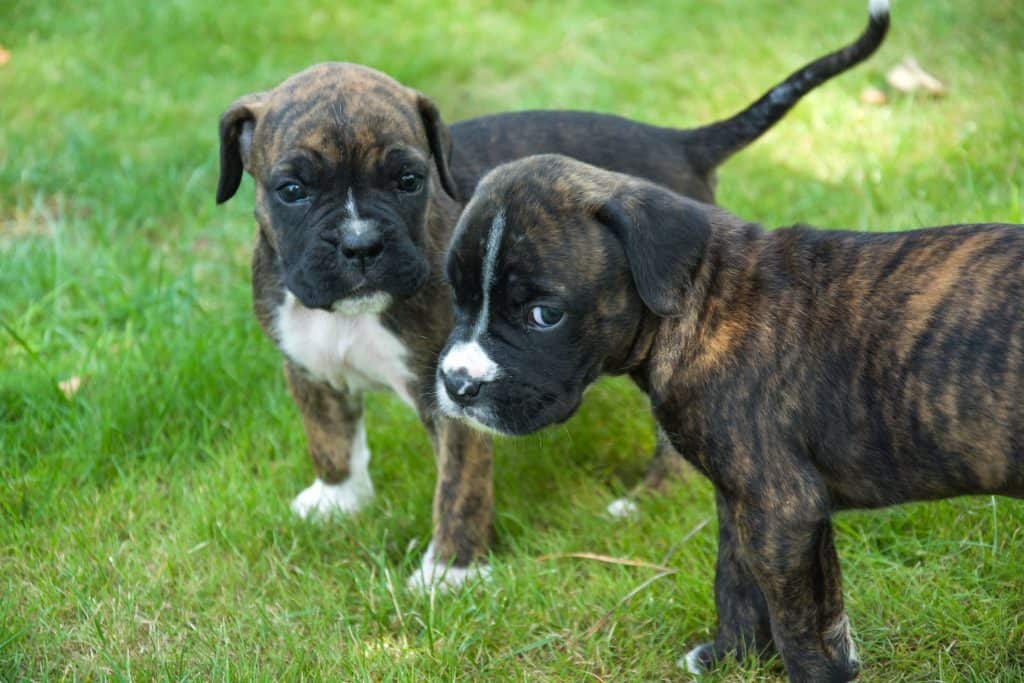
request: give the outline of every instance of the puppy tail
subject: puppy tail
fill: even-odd
[[[691,150],[691,159],[701,172],[709,172],[762,135],[785,115],[802,97],[822,83],[860,63],[873,54],[883,42],[890,24],[889,0],[868,0],[869,20],[867,27],[855,42],[805,65],[768,91],[752,104],[732,117],[688,132],[688,146]]]

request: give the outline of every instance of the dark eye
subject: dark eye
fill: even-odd
[[[546,330],[554,328],[563,320],[565,316],[564,312],[554,307],[543,305],[535,305],[528,310],[528,322],[531,327],[541,330]]]
[[[276,194],[281,201],[286,204],[295,204],[304,201],[310,197],[307,191],[301,184],[294,182],[288,182],[276,188]]]
[[[397,188],[400,192],[412,194],[419,192],[423,185],[424,179],[422,175],[416,173],[408,172],[403,174],[398,178]]]

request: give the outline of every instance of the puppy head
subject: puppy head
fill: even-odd
[[[579,405],[584,389],[604,371],[617,371],[631,353],[645,315],[672,316],[681,314],[689,287],[712,229],[701,205],[656,186],[557,156],[535,156],[497,168],[481,182],[456,228],[445,266],[455,297],[455,327],[439,360],[436,387],[442,411],[486,429],[509,434],[525,434],[569,418]]]
[[[425,283],[429,272],[426,229],[427,207],[433,192],[455,193],[449,167],[450,137],[431,100],[372,69],[352,64],[325,63],[293,76],[271,91],[244,96],[230,106],[220,120],[220,176],[217,192],[217,203],[229,200],[238,189],[243,169],[254,178],[256,186],[256,215],[264,236],[277,254],[285,286],[307,307],[352,311],[362,302],[384,302],[413,294]]]

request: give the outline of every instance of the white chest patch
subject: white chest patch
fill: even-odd
[[[288,291],[285,300],[277,312],[277,328],[280,347],[289,358],[308,372],[318,381],[326,382],[340,391],[360,392],[370,390],[391,389],[410,406],[415,406],[408,388],[413,375],[406,365],[408,351],[399,339],[382,325],[378,315],[368,313],[349,315],[306,308]]]

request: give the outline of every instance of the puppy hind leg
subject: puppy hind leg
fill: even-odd
[[[622,518],[634,515],[637,511],[636,498],[648,492],[663,493],[674,483],[684,481],[690,472],[690,466],[672,445],[659,426],[656,431],[656,444],[650,463],[641,483],[634,487],[628,496],[616,499],[606,507],[606,511],[612,518]]]
[[[317,478],[312,485],[303,491],[292,501],[291,509],[303,519],[328,517],[338,514],[352,514],[363,508],[373,499],[374,489],[367,469],[370,457],[363,420],[362,396],[339,391],[326,384],[313,381],[301,370],[286,361],[285,372],[290,392],[302,416],[310,454]]]
[[[690,466],[685,459],[672,445],[667,436],[659,426],[656,432],[656,443],[652,459],[642,483],[642,490],[658,492],[664,492],[672,483],[684,481],[692,471]]]

